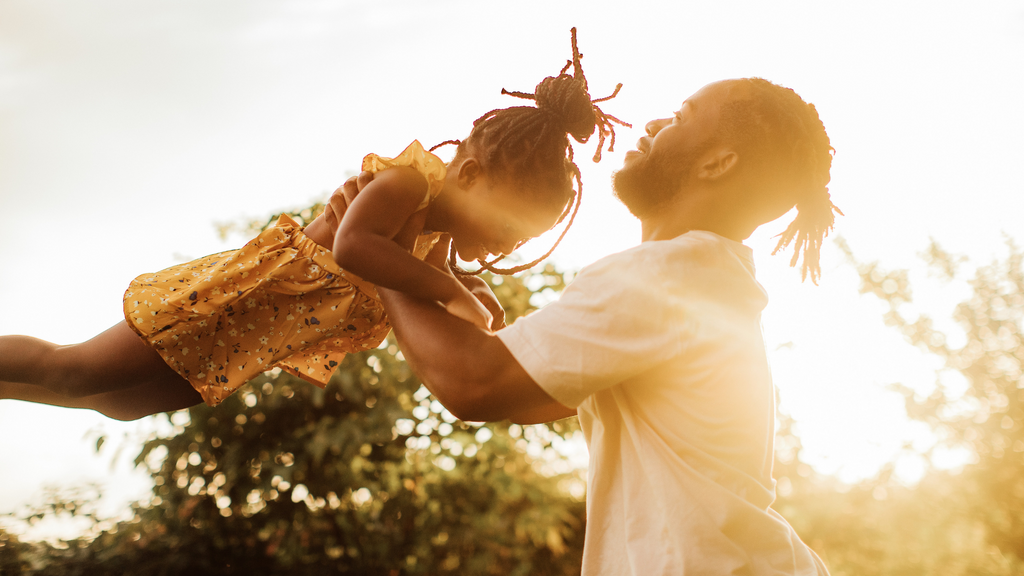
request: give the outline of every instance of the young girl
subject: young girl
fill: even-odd
[[[83,344],[61,346],[26,336],[0,336],[0,397],[94,410],[113,418],[129,420],[205,402],[213,406],[261,372],[277,367],[324,387],[345,354],[379,346],[391,328],[375,291],[375,284],[443,303],[450,313],[489,330],[492,316],[466,287],[454,259],[479,260],[483,269],[509,274],[533,266],[536,262],[503,271],[492,265],[527,240],[553,227],[571,213],[566,231],[578,210],[582,184],[567,135],[585,143],[596,129],[599,135],[597,161],[607,135],[614,147],[613,122],[623,124],[598,108],[590,98],[572,29],[573,60],[555,77],[545,78],[532,94],[502,92],[536,101],[537,105],[494,110],[479,118],[448,166],[415,141],[393,159],[368,154],[361,168],[377,176],[350,202],[337,191],[324,212],[304,230],[286,215],[240,249],[223,252],[134,279],[124,297],[125,320]],[[453,274],[443,262],[450,250]]]

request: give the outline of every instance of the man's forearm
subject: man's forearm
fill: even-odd
[[[535,383],[514,358],[498,337],[449,314],[438,303],[418,299],[397,291],[378,289],[406,359],[414,371],[442,404],[458,418],[473,421],[492,421],[513,418],[518,414],[536,412],[557,403]],[[563,406],[560,417],[571,415]]]

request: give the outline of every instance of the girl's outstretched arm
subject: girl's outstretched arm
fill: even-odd
[[[418,298],[441,302],[449,312],[488,330],[492,320],[491,315],[469,291],[452,276],[416,258],[400,245],[398,239],[421,232],[427,211],[417,209],[427,192],[427,182],[419,172],[410,167],[394,167],[379,173],[352,201],[342,219],[334,240],[333,257],[341,267],[378,286],[407,293]]]

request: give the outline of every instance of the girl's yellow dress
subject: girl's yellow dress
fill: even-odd
[[[219,253],[136,278],[125,293],[124,306],[127,323],[164,358],[167,364],[195,387],[208,405],[214,406],[256,375],[277,366],[324,388],[345,354],[378,347],[391,329],[374,286],[337,266],[329,250],[311,241],[293,219],[283,214],[276,223],[239,249]],[[384,158],[371,153],[363,159],[362,169],[374,173],[393,166],[410,166],[418,170],[428,181],[428,191],[420,208],[425,208],[442,189],[446,171],[445,163],[414,141],[396,158]],[[438,232],[419,236],[413,254],[422,260],[438,240]]]

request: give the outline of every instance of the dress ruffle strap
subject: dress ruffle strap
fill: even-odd
[[[362,170],[377,173],[388,168],[400,166],[413,167],[426,178],[428,185],[427,195],[417,209],[425,208],[440,192],[443,186],[447,171],[445,163],[438,157],[425,149],[418,140],[415,140],[398,155],[393,158],[382,157],[376,154],[369,154],[363,158]]]

